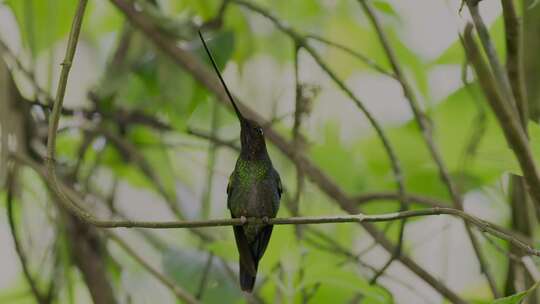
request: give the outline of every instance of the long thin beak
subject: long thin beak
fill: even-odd
[[[234,100],[234,99],[225,82],[209,49],[204,39],[200,30],[199,29],[198,33],[203,45],[205,50],[211,61],[213,67],[229,98],[232,104],[236,114],[242,125],[244,124],[245,120],[244,116],[241,113]]]

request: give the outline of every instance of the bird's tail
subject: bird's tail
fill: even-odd
[[[254,275],[250,274],[248,270],[240,263],[240,267],[239,276],[241,289],[246,292],[252,292],[256,279],[256,272]]]

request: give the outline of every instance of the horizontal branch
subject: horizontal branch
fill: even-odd
[[[83,220],[98,227],[105,228],[141,228],[164,229],[195,228],[231,226],[239,226],[247,224],[288,225],[320,224],[333,223],[358,223],[385,222],[423,216],[441,215],[445,214],[461,218],[484,232],[509,242],[529,255],[540,256],[540,251],[533,248],[529,245],[501,229],[495,225],[458,209],[438,207],[390,213],[369,215],[361,213],[346,215],[279,218],[233,218],[202,220],[170,221],[158,222],[154,221],[110,220],[99,220],[82,208],[83,200],[74,190],[59,182],[59,187],[71,201],[66,207]],[[34,169],[52,189],[51,181],[47,177],[46,169],[29,159],[19,155],[12,155],[13,159]],[[62,199],[58,201],[67,204]]]

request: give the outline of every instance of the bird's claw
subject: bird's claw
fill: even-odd
[[[243,225],[247,223],[247,218],[245,216],[241,216],[240,219],[240,220],[242,224]]]
[[[263,219],[262,220],[263,224],[268,224],[269,222],[269,217],[265,216],[261,218]]]

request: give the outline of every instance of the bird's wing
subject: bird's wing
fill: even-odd
[[[277,188],[279,197],[281,200],[282,192],[283,194],[283,189],[281,180],[280,176],[277,172],[277,170],[275,173],[277,177]]]
[[[233,171],[229,177],[228,183],[227,185],[226,192],[228,197],[227,201],[227,205],[228,209],[232,209],[230,207],[230,202],[231,194],[233,190],[233,189],[232,185],[235,173],[235,171]]]

